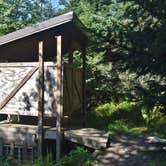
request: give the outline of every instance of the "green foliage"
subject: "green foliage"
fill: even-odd
[[[93,127],[102,129],[108,131],[110,135],[115,135],[124,133],[138,135],[146,135],[146,136],[150,135],[157,136],[165,139],[166,133],[164,129],[166,125],[166,118],[165,114],[161,113],[161,109],[164,107],[156,107],[152,110],[148,110],[144,107],[142,107],[142,104],[138,104],[134,102],[132,102],[122,101],[124,102],[116,103],[113,102],[104,104],[101,105],[96,108],[95,112],[90,112],[86,118],[87,124],[89,127]]]
[[[109,124],[107,128],[108,133],[112,136],[125,133],[125,134],[138,135],[147,135],[149,134],[146,127],[144,126],[140,126],[136,127],[136,125],[122,121],[123,120],[119,120],[115,121]]]
[[[110,135],[115,135],[123,133],[130,133],[130,129],[128,125],[129,124],[127,124],[120,120],[119,120],[117,121],[116,121],[108,125],[108,130]]]
[[[61,0],[61,3],[66,6],[62,12],[65,12],[70,10],[74,10],[82,21],[87,27],[90,32],[88,54],[88,63],[87,68],[88,72],[88,88],[87,92],[89,107],[93,108],[97,105],[112,100],[118,102],[124,100],[134,101],[143,103],[147,110],[151,111],[156,104],[163,104],[166,108],[166,77],[165,73],[166,67],[164,63],[166,59],[165,55],[166,37],[165,31],[166,27],[166,21],[165,16],[166,10],[166,4],[163,0],[155,1],[121,0],[94,0],[90,1],[84,0]]]
[[[73,150],[67,155],[61,158],[59,162],[55,163],[55,161],[53,159],[51,154],[49,154],[42,160],[38,159],[36,160],[32,163],[28,161],[25,161],[19,162],[14,159],[12,155],[7,156],[6,158],[2,157],[0,157],[0,166],[11,166],[15,165],[22,166],[91,166],[95,161],[96,160],[92,157],[91,153],[84,149],[80,147],[78,147],[74,150]]]
[[[59,162],[54,165],[57,166],[91,166],[93,161],[94,161],[94,159],[90,153],[86,150],[82,148],[78,147],[76,149],[71,151],[68,155],[63,157]]]
[[[158,111],[160,110],[156,109],[153,109],[150,114],[149,120],[149,124],[148,128],[149,126],[149,131],[152,131],[157,133],[162,134],[166,136],[166,131],[164,129],[166,125],[166,116],[162,113]]]
[[[143,119],[140,106],[134,102],[130,102],[124,101],[123,102],[117,103],[113,103],[113,102],[101,105],[100,106],[96,108],[96,115],[100,117],[105,119],[105,118],[110,120],[108,121],[123,120],[129,123],[138,124],[142,124],[143,120]]]
[[[53,159],[51,154],[49,154],[43,159],[45,160],[35,160],[35,162],[31,165],[36,166],[52,166],[56,163],[55,162]]]
[[[0,0],[0,35],[16,30],[39,21],[44,20],[58,14],[73,10],[85,25],[90,33],[87,54],[87,98],[88,108],[94,109],[97,105],[111,101],[119,102],[129,100],[127,101],[141,102],[147,110],[151,111],[158,104],[162,104],[166,109],[166,77],[165,73],[166,67],[164,63],[166,60],[165,52],[166,40],[166,32],[165,34],[166,24],[165,14],[166,12],[166,4],[162,0],[156,1],[120,0],[69,0],[60,0],[60,3],[65,6],[56,12],[49,0],[42,1],[40,0]],[[80,66],[80,61],[76,53],[76,64]]]
[[[55,15],[55,11],[52,6],[51,2],[48,0],[43,1],[39,0],[0,0],[0,35],[1,35],[20,29],[28,25],[33,24],[39,21],[47,19],[54,16]]]
[[[0,165],[3,166],[11,166],[17,164],[17,162],[13,157],[12,155],[8,155],[8,156],[4,158],[5,157],[1,157],[0,160]]]
[[[53,159],[51,154],[49,154],[43,159],[45,160],[40,160],[38,159],[33,162],[33,163],[29,161],[25,161],[19,162],[13,158],[13,155],[9,155],[6,157],[1,157],[0,160],[0,166],[11,166],[15,165],[22,166],[51,166],[55,165],[55,161]]]
[[[162,115],[159,119],[158,112],[153,113],[154,108],[158,105],[162,105],[164,113],[166,109],[166,67],[165,63],[166,59],[166,53],[165,49],[166,45],[166,16],[166,3],[162,0],[147,1],[129,0],[69,0],[60,0],[60,3],[64,5],[64,8],[60,9],[57,14],[64,13],[73,10],[85,25],[90,33],[87,54],[87,99],[88,107],[92,110],[98,106],[99,106],[96,111],[97,115],[93,113],[88,118],[95,119],[98,126],[108,123],[113,120],[122,120],[136,123],[142,121],[140,110],[143,112],[143,116],[147,121],[148,126],[152,129],[158,130],[165,125]],[[49,0],[42,1],[40,0],[0,0],[0,35],[13,31],[34,23],[54,16],[56,11],[52,6]],[[81,66],[78,54],[76,52],[75,57],[77,66]],[[152,114],[156,114],[156,118],[151,118]],[[111,103],[100,106],[101,104],[111,102]],[[141,106],[138,105],[134,103],[141,103]],[[155,126],[159,125],[158,129]],[[120,101],[129,101],[127,102],[122,102]],[[96,120],[100,117],[99,121]]]

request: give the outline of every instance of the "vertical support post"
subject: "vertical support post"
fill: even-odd
[[[57,81],[56,98],[56,115],[57,113],[56,122],[57,135],[56,140],[56,160],[57,162],[60,158],[61,150],[61,120],[63,108],[63,104],[62,93],[63,89],[62,76],[63,78],[62,71],[62,37],[60,36],[56,36],[57,42]]]
[[[4,139],[0,138],[0,158],[2,156],[3,144],[3,140]]]
[[[39,54],[39,87],[38,91],[39,95],[38,108],[38,155],[39,159],[42,159],[43,153],[43,121],[44,105],[44,68],[43,51],[43,41],[40,41],[39,44],[38,52]]]
[[[14,153],[14,149],[15,145],[13,141],[10,145],[10,153],[13,157]]]
[[[27,147],[27,142],[25,140],[23,143],[23,153],[24,151],[23,156],[23,160],[26,161],[27,161],[28,157],[27,150],[28,145]]]
[[[83,62],[82,60],[83,64],[83,71],[82,75],[83,73],[82,78],[82,113],[84,118],[83,123],[84,127],[86,124],[85,123],[86,109],[86,44],[84,44],[82,52],[82,58]]]

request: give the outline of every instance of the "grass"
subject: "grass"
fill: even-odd
[[[147,111],[142,111],[142,109],[140,105],[136,103],[130,102],[122,102],[120,103],[108,103],[101,105],[94,111],[89,114],[87,118],[89,128],[90,127],[92,127],[102,129],[109,133],[111,137],[121,134],[127,134],[147,137],[148,136],[155,136],[166,139],[166,135],[165,128],[166,117],[165,117],[159,113],[157,113],[153,111],[150,111],[155,115],[151,116],[151,125],[149,129],[147,126],[147,116],[145,116],[145,115]],[[151,152],[145,152],[144,155],[147,155],[149,159],[150,158],[149,162],[147,166],[166,166],[166,152],[164,151],[159,151],[155,152],[149,151]]]
[[[166,117],[165,117],[157,111],[155,109],[150,111],[152,113],[151,118],[151,123],[150,128],[147,128],[147,116],[146,112],[148,112],[141,104],[136,102],[122,101],[123,102],[116,103],[112,102],[100,105],[93,111],[89,114],[88,114],[87,118],[88,126],[100,129],[102,129],[110,133],[110,135],[114,135],[122,133],[124,133],[138,135],[150,136],[149,135],[157,136],[162,138],[166,138],[166,133],[164,129],[163,131],[163,125],[164,127],[166,123]]]
[[[152,130],[148,130],[148,128],[144,125],[140,126],[136,126],[136,125],[130,123],[130,124],[120,120],[116,121],[115,121],[111,123],[107,126],[107,130],[106,131],[112,136],[120,134],[128,134],[142,136],[156,136],[162,138],[166,138],[166,136],[163,132],[163,134]]]
[[[109,124],[107,128],[107,132],[112,136],[120,134],[124,134],[139,135],[145,135],[147,132],[147,128],[144,126],[140,126],[136,127],[131,124],[128,124],[120,120],[119,120],[117,121],[116,121],[112,123]]]

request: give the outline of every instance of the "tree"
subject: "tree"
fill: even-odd
[[[47,19],[53,17],[55,14],[55,9],[53,9],[52,5],[50,0],[6,0],[0,0],[0,35],[1,35],[20,29],[28,25],[33,24],[39,21]]]
[[[140,102],[150,110],[156,105],[162,104],[166,108],[166,73],[165,75],[166,67],[165,63],[166,61],[165,51],[166,43],[166,16],[165,18],[166,10],[166,2],[162,0],[155,0],[153,1],[149,0],[145,1],[139,0],[94,0],[90,1],[86,0],[61,0],[61,4],[65,5],[65,9],[59,12],[72,10],[75,11],[82,21],[87,27],[91,35],[89,44],[88,59],[88,73],[90,73],[88,79],[90,97],[91,104],[98,104],[101,102],[105,102],[108,100],[128,100]]]

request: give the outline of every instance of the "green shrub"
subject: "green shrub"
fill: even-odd
[[[100,106],[96,108],[95,112],[97,116],[106,120],[106,121],[110,121],[123,120],[129,122],[129,123],[140,124],[143,122],[143,119],[140,106],[134,102],[122,101],[124,102],[118,103],[109,103],[101,105]]]
[[[53,159],[51,154],[49,154],[43,159],[45,160],[35,160],[35,162],[31,165],[34,166],[52,166],[56,163],[55,162]],[[28,165],[27,164],[27,166],[28,166]]]
[[[6,157],[0,157],[0,166],[15,166],[13,165],[22,166],[54,166],[55,164],[54,160],[53,159],[51,154],[49,154],[43,159],[45,160],[40,160],[38,159],[33,162],[35,163],[33,163],[29,161],[25,161],[19,162],[13,158],[13,155],[9,155]]]
[[[94,159],[90,153],[86,150],[82,148],[78,147],[76,149],[71,151],[68,155],[64,156],[59,162],[54,165],[57,166],[91,166],[93,161],[94,161]]]
[[[130,124],[125,122],[122,120],[118,120],[116,121],[115,121],[109,124],[107,129],[108,133],[112,136],[119,134],[125,133],[126,134],[138,135],[142,134],[140,135],[145,135],[147,132],[147,128],[145,126],[133,127],[134,126]]]
[[[120,120],[116,121],[108,125],[108,130],[110,135],[114,135],[122,133],[129,133],[130,131],[129,126],[127,124]]]
[[[18,165],[16,160],[14,159],[12,155],[8,155],[7,157],[0,157],[0,166],[12,166],[16,164]]]
[[[158,111],[160,110],[156,109],[153,109],[155,110],[152,110],[150,114],[149,125],[149,129],[151,132],[155,132],[163,135],[166,135],[166,129],[165,131],[166,123],[166,116],[162,113]]]

